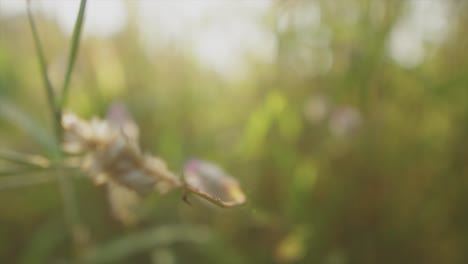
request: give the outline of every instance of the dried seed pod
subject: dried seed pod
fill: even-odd
[[[195,159],[191,159],[186,163],[184,171],[184,187],[189,191],[200,196],[209,201],[223,207],[232,207],[244,204],[246,202],[246,198],[237,181],[225,172],[221,167],[209,162]]]

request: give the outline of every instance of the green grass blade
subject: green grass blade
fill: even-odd
[[[53,155],[57,150],[56,142],[53,137],[34,117],[30,115],[22,109],[17,105],[11,103],[5,100],[0,99],[0,118],[5,120],[13,124],[18,128],[25,132],[28,136],[40,145],[48,154]]]
[[[66,233],[65,226],[58,219],[54,217],[49,217],[51,218],[39,226],[26,243],[25,249],[23,251],[19,263],[24,264],[44,263],[48,263],[53,262],[54,251],[60,248],[61,244],[66,242]]]
[[[41,168],[39,169],[48,168],[50,165],[50,161],[47,159],[41,156],[37,155],[32,155],[15,152],[13,151],[0,149],[0,159],[10,162],[16,163],[20,165],[26,166],[34,168]]]
[[[76,253],[79,255],[80,239],[79,240],[79,230],[86,228],[81,223],[73,180],[67,175],[61,175],[59,182],[61,193],[64,205],[65,217],[71,231]],[[86,5],[86,0],[81,0],[77,18],[75,24],[72,39],[71,47],[68,60],[68,64],[61,95],[60,100],[57,105],[61,112],[66,103],[72,71],[75,64],[79,43],[84,17]],[[64,173],[63,169],[61,172]]]
[[[56,101],[54,91],[51,83],[47,73],[47,64],[39,37],[35,21],[32,15],[30,5],[28,0],[28,6],[27,10],[28,18],[32,33],[35,47],[38,57],[40,66],[41,74],[46,90],[49,105],[53,119],[56,136],[58,141],[57,144],[59,144],[61,137],[61,127],[60,123],[61,115],[56,106]]]
[[[183,225],[173,225],[169,226],[158,227],[154,229],[131,234],[115,240],[106,244],[97,246],[89,251],[85,256],[86,263],[114,263],[142,252],[148,251],[160,246],[167,246],[177,242],[202,243],[210,239],[212,235],[208,228],[202,227]]]
[[[20,188],[36,186],[40,184],[45,184],[49,183],[56,182],[57,176],[51,173],[30,175],[27,177],[23,177],[16,175],[11,171],[11,175],[0,176],[0,191]],[[0,175],[4,174],[1,171]]]
[[[69,86],[71,75],[76,59],[77,53],[79,46],[79,42],[83,24],[86,5],[87,0],[81,0],[80,7],[77,18],[74,28],[72,39],[72,44],[69,55],[67,69],[63,86],[61,99],[59,105],[62,110],[65,105],[68,96]]]

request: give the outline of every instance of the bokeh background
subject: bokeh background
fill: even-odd
[[[221,165],[239,180],[249,198],[247,206],[231,209],[216,208],[191,197],[192,207],[182,201],[183,193],[175,191],[163,196],[156,194],[148,196],[137,209],[143,222],[133,227],[125,227],[112,217],[104,188],[95,186],[85,177],[73,175],[82,242],[73,243],[64,218],[64,204],[57,182],[47,173],[7,174],[10,163],[0,162],[0,263],[71,263],[79,251],[93,252],[94,262],[121,263],[316,263],[333,264],[360,263],[468,263],[468,0],[309,0],[270,1],[256,0],[223,1],[89,0],[77,63],[72,76],[68,109],[84,117],[103,116],[111,102],[124,102],[140,127],[142,148],[164,159],[174,171],[181,172],[184,162],[191,157],[207,159]],[[53,128],[26,12],[26,0],[0,0],[0,148],[50,157],[53,144]],[[63,82],[72,31],[79,5],[78,1],[32,0],[31,4],[48,63],[48,74],[56,88]]]

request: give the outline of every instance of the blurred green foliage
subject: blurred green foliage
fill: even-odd
[[[181,201],[182,193],[174,192],[164,196],[150,195],[138,209],[144,221],[135,228],[125,228],[111,217],[104,189],[81,177],[75,179],[81,220],[86,227],[84,248],[90,248],[92,253],[82,261],[118,263],[403,263],[468,263],[468,52],[468,6],[466,1],[446,1],[451,11],[449,31],[444,41],[436,44],[426,43],[426,58],[416,67],[404,67],[390,58],[387,49],[391,33],[404,16],[410,1],[357,0],[353,1],[313,1],[320,6],[322,24],[318,27],[296,27],[289,23],[279,31],[275,27],[282,16],[310,3],[306,1],[277,1],[264,21],[274,34],[278,49],[274,63],[260,63],[252,58],[252,69],[244,79],[228,80],[204,67],[188,52],[180,52],[174,47],[157,47],[153,56],[145,53],[134,23],[130,21],[124,31],[111,38],[86,38],[81,44],[71,82],[67,108],[85,117],[102,116],[111,102],[120,101],[126,103],[140,126],[142,148],[165,159],[174,171],[181,170],[184,161],[193,156],[209,159],[221,164],[240,181],[248,196],[248,205],[234,209],[220,209],[211,207],[194,200],[191,207]],[[39,71],[32,36],[25,16],[0,17],[0,148],[50,156],[53,148],[53,128]],[[10,181],[27,182],[33,175],[29,173],[0,177],[0,263],[65,263],[74,258],[71,239],[67,234],[57,182],[50,182],[19,188],[2,188],[1,184]],[[49,77],[56,88],[63,82],[69,41],[53,21],[38,17],[38,27],[49,64]],[[304,45],[308,39],[323,40],[330,34],[328,47]],[[348,20],[351,7],[356,10],[353,24]],[[1,162],[0,168],[7,170],[7,162]],[[375,17],[375,4],[381,12]]]

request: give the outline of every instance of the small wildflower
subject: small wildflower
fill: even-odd
[[[246,202],[246,198],[237,181],[226,173],[223,169],[216,165],[205,161],[193,159],[193,160],[188,161],[185,167],[184,174],[186,188],[215,203],[224,207],[230,207],[240,205]]]
[[[162,159],[142,152],[138,144],[138,138],[139,132],[138,127],[131,119],[123,106],[118,104],[111,107],[106,120],[93,118],[89,121],[84,120],[72,113],[64,113],[62,121],[64,132],[63,148],[66,153],[83,155],[81,167],[96,184],[106,184],[109,190],[109,197],[114,215],[124,223],[135,223],[135,217],[131,212],[130,208],[136,204],[140,196],[155,191],[162,194],[177,188],[182,188],[223,207],[230,207],[242,204],[247,200],[237,182],[219,167],[211,163],[199,160],[192,160],[187,163],[184,182],[170,170]]]
[[[138,193],[147,193],[154,190],[164,193],[174,188],[182,186],[177,176],[168,169],[165,163],[161,159],[142,153],[136,141],[136,138],[127,137],[122,130],[111,126],[107,120],[100,120],[94,117],[89,123],[69,113],[64,116],[63,122],[64,132],[64,148],[66,152],[74,154],[78,153],[82,153],[86,155],[82,167],[96,183],[104,183],[111,181],[131,189]]]

